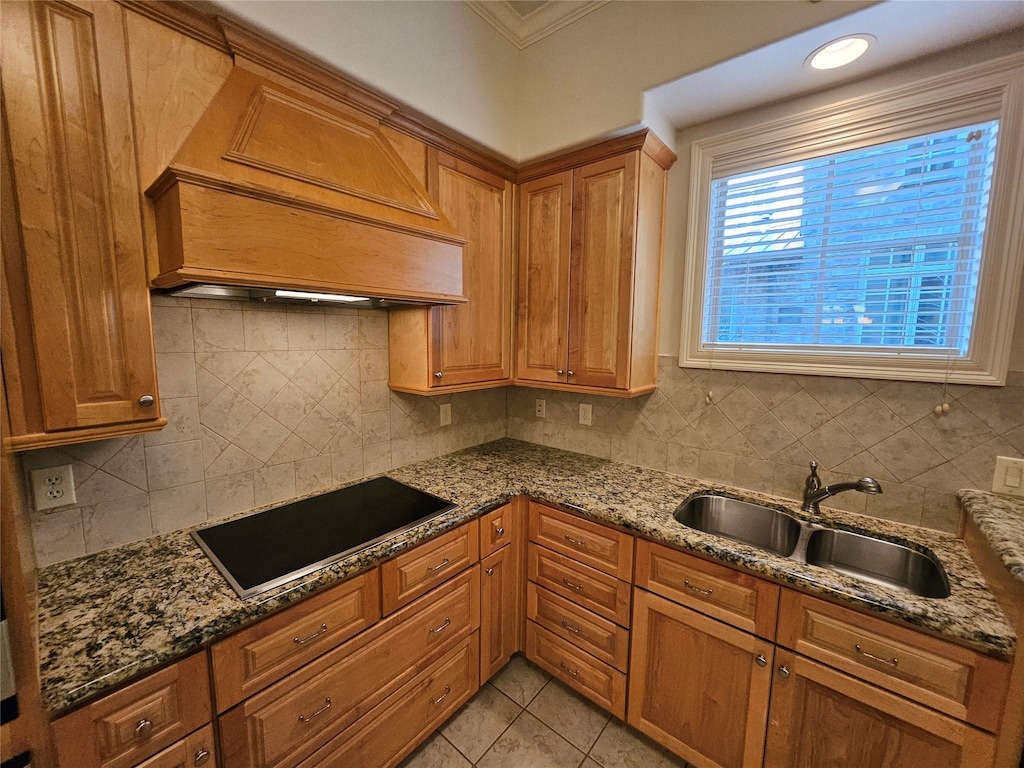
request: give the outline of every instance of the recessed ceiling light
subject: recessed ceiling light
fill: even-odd
[[[805,65],[815,69],[825,70],[839,67],[849,64],[864,54],[872,43],[876,42],[876,38],[868,34],[856,34],[846,36],[832,41],[820,47],[810,54],[805,61]]]

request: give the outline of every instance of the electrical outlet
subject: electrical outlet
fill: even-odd
[[[546,401],[543,399],[535,399],[535,416],[540,419],[546,418]]]
[[[590,426],[592,425],[592,405],[587,403],[581,403],[579,407],[579,422],[581,425]]]
[[[440,425],[442,427],[451,425],[452,421],[452,407],[451,403],[444,403],[440,405]]]
[[[45,510],[69,506],[76,504],[76,497],[72,465],[63,465],[36,470],[32,470],[30,474],[34,501],[36,510]]]
[[[993,492],[1024,497],[1024,459],[997,456],[992,488]]]

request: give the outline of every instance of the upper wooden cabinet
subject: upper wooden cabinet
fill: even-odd
[[[113,3],[43,2],[5,4],[3,18],[2,83],[6,126],[3,150],[3,313],[4,381],[9,401],[11,448],[20,449],[63,444],[159,429],[167,422],[159,416],[151,320],[145,270],[122,7]]]
[[[657,357],[657,331],[666,173],[675,158],[653,135],[647,131],[607,143],[571,156],[524,169],[520,193],[517,354],[516,384],[631,397],[651,391],[656,387]]]
[[[467,239],[463,259],[463,291],[468,304],[392,310],[389,315],[390,387],[396,390],[424,394],[499,386],[510,383],[511,367],[512,283],[512,183],[505,178],[430,147],[427,151],[427,186],[443,214],[450,220],[458,233]]]

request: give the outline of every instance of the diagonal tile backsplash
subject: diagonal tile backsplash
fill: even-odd
[[[388,390],[387,314],[383,311],[253,304],[153,296],[153,318],[162,411],[170,423],[161,432],[25,453],[25,469],[73,463],[79,507],[31,515],[38,565],[46,565],[311,492],[506,435],[506,394],[502,389],[427,398],[405,395]],[[439,427],[439,404],[452,402],[452,426]]]

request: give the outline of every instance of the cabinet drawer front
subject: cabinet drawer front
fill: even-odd
[[[778,643],[809,657],[826,663],[843,671],[987,730],[994,731],[998,724],[1009,682],[1010,664],[944,641],[790,590],[783,590],[780,608]]]
[[[487,556],[513,541],[515,525],[515,517],[512,504],[507,504],[481,517],[479,521],[480,527],[480,558]]]
[[[229,768],[263,768],[274,765],[291,765],[325,744],[405,682],[420,662],[441,653],[453,643],[479,628],[479,569],[475,567],[358,637],[342,645],[220,716],[223,763]]]
[[[184,737],[210,720],[211,712],[207,658],[204,651],[151,675],[80,710],[54,721],[53,728],[60,766],[80,768],[124,768],[134,765]]]
[[[418,597],[468,566],[478,561],[479,557],[478,523],[474,521],[433,539],[381,565],[381,581],[383,614],[387,615]]]
[[[449,653],[431,665],[331,744],[302,763],[300,768],[394,766],[434,729],[445,721],[478,689],[477,674],[478,665],[477,638],[475,634],[467,638]]]
[[[747,574],[641,539],[637,543],[636,585],[749,632],[774,640],[780,587]]]
[[[529,506],[529,522],[530,540],[625,581],[632,580],[633,548],[633,536],[555,509],[531,502]]]
[[[212,725],[207,725],[202,728],[138,765],[136,768],[196,768],[197,764],[203,768],[217,768],[214,737]]]
[[[625,719],[626,675],[600,661],[532,622],[527,622],[527,657],[570,687],[621,719]]]
[[[624,627],[628,627],[631,591],[628,583],[576,562],[569,558],[531,543],[529,549],[529,579],[534,582],[579,605]]]
[[[375,569],[331,588],[214,645],[211,650],[217,711],[222,712],[372,625],[380,618],[379,572]]]
[[[579,607],[567,600],[530,582],[527,595],[527,618],[601,660],[625,672],[628,659],[629,631],[613,623]]]

